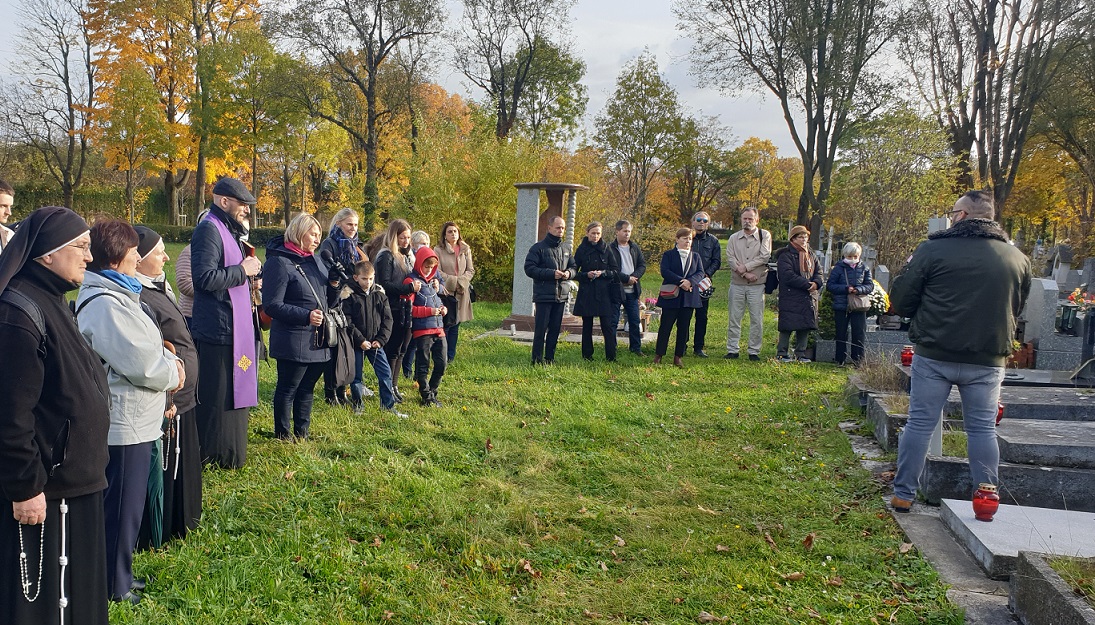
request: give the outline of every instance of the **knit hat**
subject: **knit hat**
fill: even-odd
[[[141,260],[147,257],[155,248],[162,238],[158,233],[146,226],[139,225],[134,227],[139,237],[138,252]]]
[[[804,226],[800,225],[796,225],[791,229],[790,233],[789,238],[793,240],[797,236],[801,234],[805,234],[808,236],[810,235],[810,231]]]

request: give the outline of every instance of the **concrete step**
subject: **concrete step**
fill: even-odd
[[[1001,459],[1011,463],[1044,466],[1095,469],[1095,422],[1053,421],[1005,418],[997,428]]]
[[[940,518],[958,542],[968,550],[992,579],[1007,579],[1015,570],[1019,551],[1033,551],[1050,554],[1089,557],[1095,556],[1095,513],[1012,505],[1001,505],[992,522],[983,522],[975,519],[970,499],[948,499],[941,500]]]
[[[1089,389],[1071,388],[1040,388],[1005,385],[1001,387],[1000,401],[1005,405],[1005,419],[1026,419],[1080,421],[1095,422],[1095,393]],[[961,399],[958,391],[955,387],[949,395],[946,411],[947,415],[961,415]]]
[[[1001,501],[1011,504],[1049,508],[1059,510],[1076,510],[1086,512],[1095,512],[1095,470],[1089,469],[1045,467],[1001,462],[999,466]],[[971,483],[968,461],[964,458],[929,456],[921,480],[920,492],[928,502],[936,505],[943,499],[969,499],[977,486]]]

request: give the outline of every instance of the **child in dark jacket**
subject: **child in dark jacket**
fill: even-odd
[[[412,342],[416,347],[415,364],[415,378],[418,382],[422,403],[427,406],[440,407],[441,405],[437,398],[437,391],[447,365],[446,355],[447,351],[443,323],[443,317],[447,309],[441,302],[439,291],[430,284],[436,276],[439,262],[435,253],[429,247],[422,247],[415,256],[414,270],[405,280],[405,285],[417,280],[421,285],[420,289],[406,296],[411,303],[411,318]],[[430,376],[430,363],[433,359],[433,372]]]
[[[351,323],[351,333],[356,355],[356,377],[350,388],[355,414],[360,414],[363,410],[362,400],[364,393],[362,375],[365,358],[370,361],[378,380],[380,401],[383,409],[393,412],[404,419],[406,415],[393,411],[397,401],[393,391],[392,372],[383,348],[391,335],[393,320],[386,293],[381,286],[374,284],[375,274],[372,264],[367,261],[360,261],[354,264],[353,281],[350,285],[352,294],[342,305],[347,310]]]

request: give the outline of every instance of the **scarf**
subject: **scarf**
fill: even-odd
[[[339,226],[336,225],[329,230],[329,237],[332,241],[337,251],[336,258],[346,266],[352,268],[358,261],[363,260],[359,247],[360,243],[357,235],[351,238],[346,236]]]
[[[807,247],[794,242],[790,245],[798,252],[799,260],[799,267],[801,275],[808,279],[812,276],[814,265],[813,255]]]
[[[304,250],[295,244],[288,240],[285,240],[284,243],[285,248],[305,258],[312,257],[313,253]]]
[[[103,269],[98,272],[103,277],[136,294],[140,294],[143,288],[139,280],[135,277],[130,276],[111,269]]]

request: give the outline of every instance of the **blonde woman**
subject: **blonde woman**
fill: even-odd
[[[378,246],[374,254],[374,264],[377,283],[384,288],[392,309],[393,323],[392,333],[387,345],[386,353],[393,373],[402,371],[402,364],[411,338],[410,327],[411,316],[409,304],[404,296],[418,292],[422,283],[415,281],[404,283],[405,278],[413,271],[413,255],[411,251],[411,225],[404,219],[394,219],[388,226],[385,232],[379,237]],[[397,385],[393,384],[393,392],[398,402],[402,402],[403,397],[399,391]]]
[[[278,373],[273,402],[275,436],[280,439],[306,439],[309,433],[314,389],[331,356],[331,349],[314,340],[324,317],[324,311],[338,304],[338,289],[329,284],[327,269],[314,254],[319,245],[321,234],[319,222],[312,215],[300,214],[291,221],[283,236],[277,236],[268,241],[262,293],[264,309],[272,319],[270,334],[270,356],[277,360]]]

